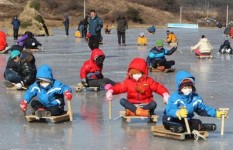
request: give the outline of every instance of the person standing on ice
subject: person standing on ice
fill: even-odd
[[[191,51],[195,51],[195,53],[198,57],[199,56],[211,55],[211,50],[212,52],[213,48],[209,41],[208,40],[205,35],[202,35],[200,40],[196,45],[191,47]]]
[[[205,104],[204,103],[201,97],[196,92],[195,81],[195,77],[191,74],[190,73],[183,70],[180,70],[176,75],[176,85],[177,91],[173,93],[170,97],[165,109],[163,118],[162,118],[165,129],[169,130],[172,132],[181,133],[186,131],[185,123],[184,118],[188,118],[189,125],[191,130],[206,131],[212,131],[216,130],[216,125],[214,124],[208,124],[204,123],[199,119],[194,119],[194,113],[196,113],[201,116],[205,116],[212,117],[221,118],[222,115],[226,116],[226,113],[223,111],[218,111],[215,109]]]
[[[53,78],[52,68],[50,66],[46,65],[42,65],[38,70],[36,77],[37,79],[35,83],[31,85],[24,95],[24,99],[20,103],[20,107],[22,111],[26,111],[27,109],[27,104],[31,103],[31,107],[33,108],[33,113],[31,114],[35,115],[40,118],[45,117],[61,115],[64,113],[64,108],[65,102],[64,97],[68,100],[72,100],[72,89],[68,86]],[[37,100],[36,100],[32,98],[37,97]]]
[[[106,90],[107,90],[112,86],[116,84],[115,82],[107,78],[104,78],[103,73],[102,75],[103,64],[105,57],[105,55],[101,49],[97,49],[97,48],[93,50],[91,54],[91,58],[89,60],[85,61],[82,67],[81,66],[80,75],[81,81],[84,86],[89,87],[98,87],[103,88]]]
[[[89,42],[88,44],[91,50],[96,49],[94,48],[99,48],[99,44],[101,40],[101,30],[103,27],[103,22],[101,18],[97,16],[96,12],[95,10],[91,10],[90,12],[89,25],[89,35],[88,33]]]
[[[69,35],[69,19],[68,15],[65,15],[63,20],[64,28],[65,26],[65,31],[67,38]]]
[[[18,38],[19,26],[20,28],[21,23],[17,16],[15,16],[12,21],[11,23],[13,27],[13,32],[14,40],[17,40]]]
[[[119,46],[126,46],[125,39],[126,41],[125,32],[127,28],[128,30],[128,24],[126,19],[124,15],[122,14],[120,14],[117,18],[116,20],[117,24],[117,30],[118,42]]]
[[[153,91],[161,96],[162,96],[165,104],[168,102],[169,94],[168,90],[161,84],[155,81],[150,77],[148,77],[148,70],[147,65],[144,59],[140,58],[134,58],[131,62],[128,67],[127,75],[126,79],[122,82],[117,84],[112,87],[107,91],[106,96],[107,100],[112,100],[112,96],[118,94],[123,93],[127,93],[127,98],[122,98],[120,99],[120,103],[126,110],[126,116],[140,116],[149,117],[149,116],[154,114],[154,111],[158,104],[154,101],[153,96]],[[139,107],[135,106],[139,104]]]

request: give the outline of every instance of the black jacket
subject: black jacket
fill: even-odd
[[[14,62],[10,57],[7,63],[6,69],[11,69],[15,71],[23,78],[23,82],[24,86],[26,85],[30,85],[36,81],[36,71],[37,73],[35,62],[35,58],[32,53],[31,53],[27,51],[23,51],[20,57],[20,62]]]
[[[126,29],[128,29],[128,24],[126,18],[123,16],[119,16],[117,19],[117,31],[125,32]]]

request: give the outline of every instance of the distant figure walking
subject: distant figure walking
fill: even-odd
[[[13,27],[13,32],[14,40],[17,40],[18,38],[18,34],[19,28],[21,23],[17,16],[15,16],[12,21],[11,23]]]
[[[63,23],[65,27],[66,36],[68,37],[69,35],[69,19],[67,15],[65,15],[63,21]]]
[[[90,33],[89,42],[88,44],[91,50],[96,49],[94,48],[99,48],[99,43],[101,39],[101,30],[103,26],[103,22],[101,18],[97,16],[96,12],[95,10],[91,10],[90,12],[89,27],[89,35]]]
[[[124,15],[120,14],[117,18],[116,23],[117,21],[117,29],[118,43],[120,47],[122,42],[122,46],[126,46],[125,41],[126,37],[125,39],[125,32],[127,28],[128,30],[128,24],[126,19]]]

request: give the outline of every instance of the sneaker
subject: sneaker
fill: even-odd
[[[148,116],[150,116],[149,111],[150,110],[145,110],[139,107],[136,109],[136,116],[150,117]]]
[[[171,126],[170,129],[171,132],[178,133],[183,133],[184,132],[184,128],[181,126]]]
[[[124,44],[123,42],[122,46],[126,46],[125,42]]]
[[[35,115],[40,118],[45,117],[50,117],[51,116],[51,112],[49,111],[47,111],[43,108],[39,108],[39,109],[35,111]]]
[[[202,124],[202,130],[205,131],[215,131],[217,128],[216,124],[211,124],[206,123]]]
[[[4,83],[5,86],[9,88],[11,88],[15,86],[15,84],[7,80],[5,80]]]

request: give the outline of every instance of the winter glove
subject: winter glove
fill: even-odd
[[[15,83],[16,88],[18,89],[22,89],[23,85],[21,83],[17,83],[16,85]]]
[[[221,119],[223,114],[226,119],[227,116],[226,111],[219,110],[217,111],[216,112],[216,118],[220,119],[220,117]]]
[[[86,36],[88,37],[86,38],[90,38],[91,36],[90,32],[88,32]]]
[[[113,96],[113,90],[108,90],[106,93],[106,99],[109,101],[111,101]]]
[[[67,90],[67,91],[64,92],[64,95],[67,100],[71,100],[72,98],[72,93],[71,92]]]
[[[181,109],[176,111],[176,115],[180,121],[182,118],[186,118],[188,113],[187,109],[183,108],[181,108]]]
[[[88,86],[87,82],[85,78],[81,79],[81,84],[82,82],[83,86],[86,86],[84,87]]]
[[[20,108],[22,111],[26,111],[27,109],[27,102],[24,100],[23,99],[20,103]]]
[[[163,100],[165,104],[167,104],[170,96],[168,93],[164,93],[163,96]]]

